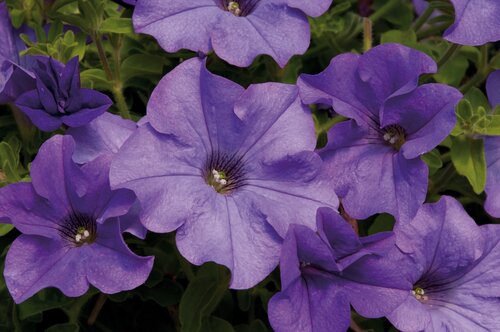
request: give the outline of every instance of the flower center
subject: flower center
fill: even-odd
[[[218,0],[222,9],[231,13],[236,16],[246,16],[250,14],[257,6],[260,0]]]
[[[204,170],[204,177],[208,185],[212,186],[217,193],[224,194],[228,194],[245,185],[245,174],[244,165],[241,157],[218,152],[213,152],[207,161]]]
[[[425,295],[425,293],[424,289],[419,287],[415,287],[412,291],[412,293],[418,301],[419,300],[428,300],[428,296]]]
[[[397,150],[399,150],[406,140],[406,132],[404,128],[399,125],[395,124],[394,125],[390,125],[382,129],[384,133],[383,138],[386,142]]]
[[[89,215],[76,212],[72,212],[59,223],[59,232],[61,236],[64,240],[68,242],[75,247],[79,247],[85,244],[91,244],[96,241],[97,233],[97,226],[96,221],[94,217]]]

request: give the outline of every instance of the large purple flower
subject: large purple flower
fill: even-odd
[[[0,104],[12,102],[22,93],[35,87],[35,81],[33,75],[27,70],[30,66],[29,57],[20,57],[19,52],[25,48],[24,44],[18,36],[21,31],[15,32],[11,24],[7,7],[6,2],[0,2],[0,92]]]
[[[486,159],[487,163],[487,176],[485,190],[487,194],[485,205],[486,210],[491,216],[500,217],[500,137],[496,136],[484,137]],[[488,78],[486,86],[489,102],[493,108],[500,105],[500,70],[499,70],[492,73]]]
[[[357,219],[362,219],[379,212],[389,212],[398,219],[408,220],[413,217],[423,202],[427,193],[428,172],[427,165],[418,157],[434,148],[450,133],[455,123],[454,107],[463,95],[455,89],[441,84],[427,84],[417,87],[420,74],[436,72],[436,65],[431,58],[420,52],[398,44],[383,44],[372,49],[363,55],[345,54],[335,57],[325,71],[317,75],[301,75],[298,82],[301,97],[305,103],[325,103],[333,106],[334,111],[353,120],[340,123],[330,130],[327,146],[320,152],[335,183],[336,191],[349,215]]]
[[[488,42],[494,42],[500,40],[500,1],[496,0],[451,0],[455,10],[455,22],[444,32],[444,38],[454,43],[458,44],[475,46],[484,44]]]
[[[40,290],[47,287],[56,287],[68,296],[79,296],[85,293],[91,284],[103,292],[109,294],[132,289],[144,283],[151,270],[153,262],[153,257],[139,257],[129,250],[122,237],[120,227],[120,217],[125,216],[135,201],[135,194],[125,189],[111,191],[108,178],[110,160],[109,156],[103,156],[81,167],[77,166],[72,160],[74,149],[74,140],[68,136],[55,136],[41,147],[31,169],[32,183],[16,183],[0,189],[0,218],[7,218],[22,234],[12,244],[6,258],[4,275],[7,286],[16,303],[22,302]]]
[[[405,274],[405,278],[412,286],[407,292],[407,297],[403,304],[387,316],[398,329],[405,331],[497,331],[500,325],[500,258],[500,225],[487,225],[479,227],[466,213],[460,203],[450,197],[443,197],[438,203],[424,205],[411,223],[397,225],[395,230],[398,248],[390,259]]]
[[[319,208],[317,215],[318,234],[305,226],[291,225],[282,248],[280,263],[282,290],[271,299],[268,309],[269,319],[275,331],[345,332],[348,328],[350,321],[350,305],[363,316],[373,318],[387,315],[403,302],[408,293],[407,288],[411,285],[398,273],[399,267],[381,258],[394,247],[393,233],[382,233],[362,238],[358,238],[351,226],[335,212],[327,208]]]
[[[332,0],[198,0],[188,1],[166,0],[138,0],[134,12],[133,21],[136,31],[154,36],[166,51],[173,52],[183,48],[207,53],[213,49],[217,55],[231,64],[243,67],[249,66],[255,57],[261,54],[267,54],[274,58],[280,66],[284,67],[293,54],[302,54],[307,50],[310,40],[310,32],[307,16],[319,16],[329,8]]]
[[[74,57],[65,66],[52,58],[42,57],[37,57],[37,66],[34,70],[36,74],[36,88],[23,94],[17,98],[15,102],[16,106],[29,117],[33,124],[42,130],[47,131],[54,131],[64,124],[70,127],[76,127],[84,125],[88,123],[103,113],[112,105],[112,101],[104,94],[94,90],[81,88],[78,57]]]
[[[297,220],[313,227],[316,209],[321,206],[337,207],[338,202],[331,184],[321,177],[322,160],[314,151],[316,136],[310,112],[301,104],[296,86],[274,83],[253,85],[246,89],[226,79],[212,74],[206,70],[204,61],[196,58],[184,62],[162,79],[150,98],[147,111],[149,123],[139,127],[118,152],[111,168],[111,183],[114,188],[126,187],[135,191],[143,209],[141,219],[147,229],[157,232],[169,232],[177,229],[177,244],[182,255],[195,264],[213,261],[226,266],[233,272],[231,288],[245,288],[252,287],[274,269],[277,264],[282,240],[290,223]]]

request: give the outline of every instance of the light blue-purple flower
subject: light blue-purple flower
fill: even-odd
[[[290,223],[303,223],[313,228],[316,209],[322,206],[337,208],[338,202],[330,180],[323,177],[321,158],[314,152],[316,137],[311,113],[300,101],[297,88],[292,85],[273,83],[252,85],[246,89],[228,80],[207,72],[205,61],[195,58],[184,62],[164,77],[151,95],[147,108],[148,124],[141,125],[121,148],[112,164],[110,177],[113,188],[129,188],[136,193],[142,208],[141,221],[149,230],[162,233],[177,230],[176,239],[179,252],[191,262],[198,265],[210,260],[226,266],[232,271],[231,287],[239,289],[252,287],[268,275],[277,266],[281,244]]]
[[[444,38],[451,42],[458,44],[475,46],[500,40],[500,1],[496,0],[451,0],[455,10],[455,22],[444,32]]]
[[[44,131],[53,131],[64,125],[71,127],[83,126],[105,112],[112,104],[111,99],[103,93],[90,89],[81,88],[78,57],[74,57],[65,65],[52,58],[44,57],[37,57],[37,65],[34,69],[36,76],[36,88],[20,95],[15,101],[15,105],[28,116],[34,125]]]
[[[11,23],[6,3],[0,1],[0,92],[0,104],[12,102],[22,93],[35,87],[34,75],[28,70],[31,65],[30,57],[20,56],[19,52],[25,49],[24,42],[19,38],[19,34],[25,31],[15,31]]]
[[[75,149],[72,160],[79,164],[84,164],[102,156],[107,156],[112,159],[114,155],[136,129],[138,124],[130,120],[123,119],[120,116],[109,113],[104,113],[86,125],[79,127],[70,128],[64,133],[72,137],[75,141]],[[142,239],[145,238],[147,231],[139,220],[140,206],[137,201],[131,208],[128,214],[120,217],[120,224],[123,232],[128,232]],[[145,123],[144,119],[139,123]]]
[[[133,15],[133,22],[136,31],[154,36],[162,48],[169,52],[175,52],[181,49],[187,49],[207,53],[213,50],[219,57],[236,66],[245,67],[250,66],[255,57],[265,53],[275,59],[280,66],[284,67],[291,57],[296,54],[303,54],[308,48],[310,41],[310,30],[307,16],[321,16],[330,6],[332,0],[197,0],[188,1],[167,0],[138,0]]]
[[[500,326],[500,241],[500,225],[490,225],[478,226],[466,213],[460,203],[450,197],[443,197],[439,202],[422,206],[412,223],[397,224],[395,230],[398,249],[387,259],[404,274],[404,279],[412,285],[407,291],[407,298],[397,309],[387,316],[396,328],[402,331],[497,331]]]
[[[109,156],[102,156],[82,166],[75,164],[72,159],[75,146],[73,139],[68,136],[55,136],[42,145],[31,167],[32,183],[16,183],[0,189],[0,219],[9,221],[22,233],[12,244],[7,254],[4,272],[5,282],[15,302],[20,303],[27,299],[43,288],[56,287],[66,295],[73,297],[83,295],[91,284],[104,293],[111,294],[137,287],[144,283],[152,269],[153,257],[140,257],[131,252],[122,238],[119,218],[126,215],[136,200],[135,196],[131,191],[124,189],[111,191],[108,178],[110,161]]]
[[[485,203],[485,210],[491,215],[495,217],[500,217],[500,136],[489,136],[484,138],[486,160],[487,164],[487,174],[485,190],[487,195]],[[500,69],[491,74],[488,78],[486,86],[489,101],[492,108],[494,108],[500,104]]]
[[[282,290],[271,299],[268,306],[269,320],[274,330],[278,332],[298,331],[305,332],[343,332],[348,329],[351,318],[351,305],[360,315],[371,318],[381,317],[390,313],[403,302],[409,292],[405,290],[411,286],[401,275],[398,266],[391,261],[382,258],[394,247],[394,238],[391,233],[380,233],[371,236],[359,238],[348,223],[333,210],[326,208],[319,208],[317,215],[317,233],[307,227],[299,225],[291,225],[282,248],[280,263]]]
[[[307,104],[324,103],[332,106],[335,112],[351,119],[334,126],[328,133],[328,144],[320,153],[325,162],[329,174],[335,183],[335,189],[349,215],[357,219],[364,219],[376,213],[385,212],[392,214],[399,220],[411,220],[424,201],[427,192],[428,168],[419,156],[435,148],[452,130],[456,121],[454,108],[462,96],[458,90],[442,84],[426,84],[418,87],[419,75],[436,72],[436,63],[422,52],[397,44],[383,44],[372,49],[363,55],[343,54],[334,58],[327,69],[318,75],[301,75],[298,81],[302,100]]]

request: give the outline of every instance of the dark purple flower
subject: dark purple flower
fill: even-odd
[[[7,6],[5,2],[0,2],[0,45],[2,45],[0,48],[0,104],[12,102],[22,93],[35,88],[35,81],[33,75],[27,70],[30,66],[29,57],[20,57],[18,53],[25,48],[24,44],[18,36],[22,31],[14,31],[9,16]]]
[[[455,22],[444,32],[444,38],[454,43],[458,44],[475,46],[500,40],[500,1],[496,0],[451,0],[455,10]]]
[[[398,219],[410,220],[424,201],[427,192],[428,168],[419,157],[439,144],[453,129],[455,122],[454,106],[463,96],[456,89],[440,84],[427,84],[417,87],[420,74],[436,72],[436,65],[432,59],[423,53],[398,44],[383,44],[372,49],[363,55],[345,54],[335,57],[325,71],[317,75],[301,75],[298,82],[302,99],[306,103],[325,103],[333,106],[334,111],[353,120],[343,122],[333,127],[329,133],[328,144],[320,153],[335,184],[335,188],[348,214],[357,219],[363,219],[378,212],[389,212]]]
[[[398,273],[399,267],[381,258],[394,247],[394,239],[391,233],[381,233],[359,239],[348,223],[333,210],[326,208],[319,208],[317,215],[317,233],[307,227],[299,225],[291,225],[282,248],[280,263],[282,290],[270,300],[268,310],[270,322],[275,331],[345,332],[348,328],[350,321],[350,304],[360,315],[372,318],[381,317],[390,313],[403,302],[408,293],[407,288],[411,285]]]
[[[167,0],[138,0],[134,11],[133,20],[134,26],[137,32],[149,34],[157,39],[162,48],[169,52],[175,52],[181,49],[187,49],[207,53],[213,49],[217,55],[231,64],[242,67],[249,66],[257,55],[267,54],[274,58],[280,66],[284,67],[290,58],[295,54],[302,54],[307,50],[310,40],[310,32],[307,16],[320,16],[328,9],[333,0],[197,0],[189,1]]]
[[[112,157],[132,134],[136,129],[138,124],[130,120],[125,120],[119,116],[108,113],[104,113],[85,126],[69,128],[65,134],[72,136],[75,141],[75,151],[73,155],[73,161],[80,164],[84,164],[104,155]],[[140,206],[137,201],[127,215],[120,217],[121,225],[123,232],[128,232],[142,239],[145,238],[147,231],[139,220]]]
[[[86,292],[90,284],[105,293],[111,294],[137,287],[144,283],[152,268],[153,257],[140,257],[132,253],[126,245],[121,235],[120,218],[126,215],[136,199],[133,193],[125,189],[111,191],[108,178],[110,160],[109,156],[102,156],[81,167],[73,162],[74,142],[70,136],[58,136],[52,138],[41,147],[31,169],[32,183],[16,183],[0,189],[0,217],[8,219],[22,234],[14,241],[7,254],[4,273],[6,284],[16,303],[22,302],[43,288],[56,287],[68,296],[80,296]]]
[[[487,162],[487,176],[485,190],[487,194],[485,205],[486,212],[495,217],[500,217],[500,136],[490,136],[484,138],[486,160]],[[491,106],[494,108],[500,104],[500,69],[491,74],[488,78],[486,86],[489,101]]]
[[[387,317],[401,331],[497,331],[500,325],[500,257],[500,225],[487,225],[479,227],[466,213],[460,203],[450,197],[444,197],[437,203],[424,205],[411,223],[397,224],[395,230],[399,250],[395,250],[394,254],[390,259],[401,271],[412,287],[407,290],[407,297],[403,304]]]
[[[226,79],[212,74],[206,70],[204,61],[194,58],[183,63],[163,78],[152,94],[147,107],[148,124],[139,127],[121,148],[112,164],[110,177],[113,188],[125,187],[134,190],[142,206],[141,222],[151,231],[166,232],[177,230],[176,241],[181,254],[194,264],[212,261],[227,266],[232,272],[231,288],[248,288],[259,282],[276,267],[282,240],[290,223],[296,219],[312,227],[316,209],[321,206],[337,207],[338,202],[330,182],[320,177],[322,164],[320,157],[314,152],[316,137],[311,113],[301,104],[296,86],[274,83],[253,85],[246,89]]]
[[[86,124],[105,112],[112,105],[112,101],[104,94],[94,90],[81,88],[78,57],[74,57],[65,66],[52,58],[37,57],[37,66],[34,70],[36,75],[36,88],[23,94],[16,99],[15,105],[30,118],[34,125],[44,131],[53,131],[59,128],[62,124],[72,127],[78,127]]]

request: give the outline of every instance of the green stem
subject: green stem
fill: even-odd
[[[125,98],[123,94],[123,90],[120,82],[115,82],[114,86],[113,87],[113,95],[116,102],[116,105],[118,109],[121,116],[126,119],[131,119],[131,115],[127,104]]]
[[[438,68],[440,68],[446,63],[455,55],[456,51],[460,49],[461,47],[461,45],[455,44],[451,44],[442,57],[437,61]]]
[[[87,324],[90,326],[94,325],[101,310],[105,303],[107,299],[107,295],[102,293],[100,293],[98,298],[95,304],[87,321]]]
[[[431,16],[434,11],[434,6],[430,5],[428,5],[424,12],[418,18],[415,22],[413,26],[414,31],[417,32],[427,21]]]
[[[113,74],[105,53],[105,51],[101,41],[101,36],[97,34],[93,34],[95,35],[92,35],[92,39],[96,46],[98,53],[99,58],[103,66],[104,71],[108,80],[113,82]]]
[[[372,48],[372,23],[369,18],[364,17],[366,18],[363,18],[363,38],[364,52],[366,52]]]

